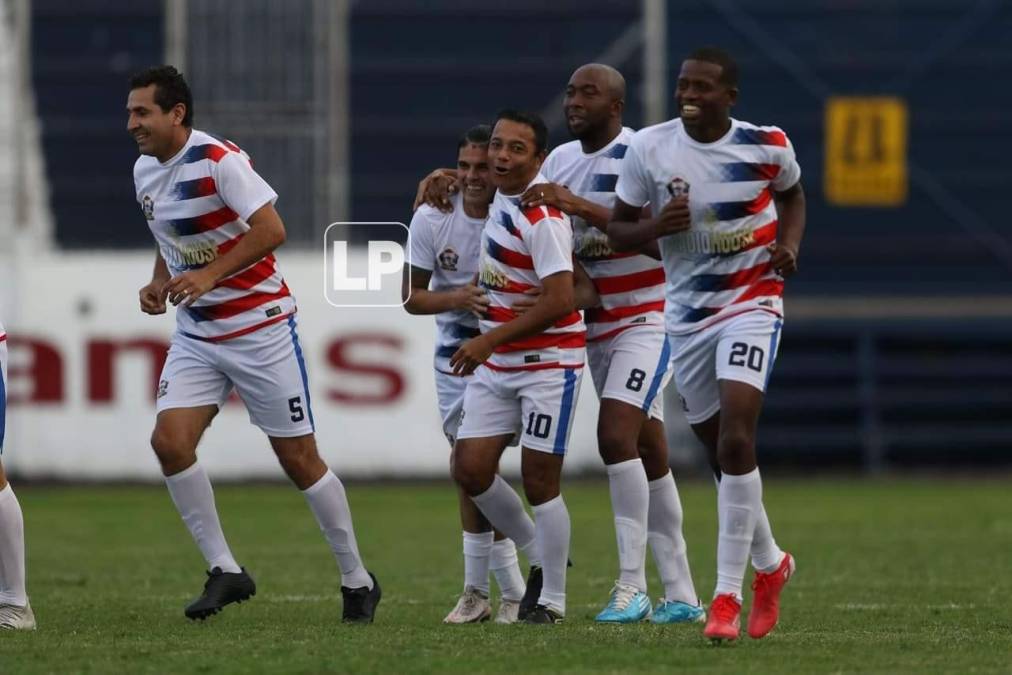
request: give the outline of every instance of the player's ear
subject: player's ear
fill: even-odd
[[[173,125],[181,125],[183,120],[186,115],[186,105],[181,102],[174,104],[172,111],[173,115]]]
[[[729,106],[733,106],[736,104],[738,96],[738,88],[735,86],[731,86],[727,88],[727,97]]]

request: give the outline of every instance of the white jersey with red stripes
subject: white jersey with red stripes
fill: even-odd
[[[674,195],[687,189],[692,223],[689,231],[661,238],[659,244],[667,277],[665,319],[667,333],[675,335],[695,332],[724,318],[753,309],[761,309],[782,316],[783,279],[770,267],[771,254],[766,247],[777,240],[778,220],[772,193],[793,187],[800,178],[800,169],[787,136],[778,127],[762,127],[732,119],[729,131],[716,142],[705,144],[694,141],[685,131],[679,118],[638,131],[633,137],[623,163],[616,190],[617,197],[630,206],[640,207],[648,203],[655,217]]]
[[[617,253],[610,248],[606,234],[577,216],[572,216],[576,256],[592,280],[601,299],[601,306],[585,310],[588,340],[593,341],[607,338],[633,326],[652,325],[663,326],[664,290],[664,268],[660,261],[635,252]],[[591,154],[584,153],[579,140],[560,145],[550,153],[542,168],[542,173],[553,183],[564,185],[575,195],[610,209],[613,207],[619,171],[634,131],[624,127],[616,138],[603,148]]]
[[[261,207],[276,200],[278,195],[253,169],[248,155],[231,142],[194,129],[183,148],[164,164],[152,156],[142,155],[133,166],[137,199],[172,276],[203,267],[235,246],[250,228],[246,220]],[[192,338],[215,341],[236,337],[285,319],[296,311],[295,302],[281,274],[274,254],[270,255],[225,279],[191,306],[177,310],[177,326],[180,333]]]
[[[432,291],[446,291],[472,283],[478,269],[481,234],[487,218],[471,218],[464,212],[463,196],[459,192],[452,197],[453,211],[446,214],[425,204],[415,211],[410,224],[410,265],[432,272],[429,287]],[[479,334],[478,318],[467,310],[449,310],[435,315],[437,332],[435,368],[443,372],[452,372],[447,362],[463,342]]]
[[[482,235],[479,268],[479,283],[489,294],[490,306],[480,325],[481,332],[485,333],[518,316],[510,307],[529,290],[542,287],[541,279],[563,271],[572,271],[573,232],[570,218],[554,207],[520,208],[519,195],[506,196],[496,191]],[[558,321],[544,333],[498,346],[485,365],[495,370],[536,370],[550,368],[578,368],[584,366],[586,331],[580,312],[575,311]],[[548,182],[540,173],[531,184]]]

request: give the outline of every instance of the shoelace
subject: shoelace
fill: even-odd
[[[611,607],[618,610],[622,610],[626,609],[638,593],[638,590],[633,587],[616,583],[612,593]]]
[[[715,615],[721,622],[726,623],[733,622],[737,615],[740,607],[729,597],[722,596],[713,602],[710,609],[711,615]]]

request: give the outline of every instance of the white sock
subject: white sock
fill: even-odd
[[[239,573],[241,569],[230,551],[224,536],[216,509],[212,486],[207,473],[200,463],[196,462],[191,466],[176,474],[164,478],[171,497],[179,513],[204,557],[210,571],[217,567],[228,573]]]
[[[0,493],[0,603],[24,607],[28,601],[25,584],[25,556],[23,515],[18,501],[9,483]]]
[[[620,569],[619,582],[633,586],[643,592],[647,591],[645,568],[649,496],[649,486],[641,458],[637,458],[606,466],[614,518]]]
[[[760,475],[757,468],[744,475],[722,474],[718,491],[718,508],[719,530],[717,556],[717,582],[715,595],[731,593],[741,602],[744,573],[747,566],[757,515],[762,503],[762,488]]]
[[[490,589],[489,580],[490,554],[493,546],[494,532],[471,533],[464,530],[463,535],[463,545],[465,580],[465,588],[472,587],[480,591],[487,597]]]
[[[533,507],[538,546],[542,556],[543,586],[538,603],[547,606],[564,616],[566,607],[566,577],[569,554],[571,528],[570,517],[563,499],[561,495],[544,503]]]
[[[776,570],[782,561],[785,554],[778,546],[773,536],[770,524],[764,507],[761,503],[757,518],[751,546],[751,556],[753,568],[761,572],[770,573]]]
[[[492,525],[515,543],[516,547],[525,554],[531,566],[541,566],[541,558],[536,543],[534,523],[528,515],[518,494],[502,477],[497,474],[492,484],[485,492],[471,498]]]
[[[330,469],[313,485],[302,491],[330,547],[334,553],[341,572],[341,585],[349,588],[373,587],[373,582],[361,561],[353,528],[352,517],[343,484]]]
[[[519,567],[516,547],[511,539],[506,538],[493,543],[490,559],[490,567],[496,579],[502,599],[519,602],[522,598],[526,589],[525,581]]]
[[[687,549],[682,530],[683,512],[673,475],[670,472],[663,477],[649,482],[648,540],[652,549],[660,577],[665,588],[665,600],[682,602],[692,605],[697,605],[699,601],[693,582],[687,557]]]

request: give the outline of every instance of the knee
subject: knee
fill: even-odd
[[[192,459],[195,455],[195,443],[183,433],[164,426],[156,426],[151,437],[151,446],[164,470],[172,473],[185,468],[192,463]]]
[[[300,487],[308,481],[309,485],[325,468],[313,442],[300,442],[296,443],[275,444],[275,453],[285,473],[297,483]]]
[[[480,494],[488,489],[494,479],[494,469],[489,471],[465,452],[461,452],[456,447],[451,456],[451,476],[466,494],[473,497]]]
[[[542,472],[533,473],[529,472],[525,472],[523,476],[523,483],[525,494],[530,504],[534,506],[547,502],[559,495],[560,491],[559,481],[555,477]]]
[[[613,426],[605,426],[598,429],[598,443],[600,456],[606,464],[612,464],[637,458],[639,454],[635,439]]]
[[[717,460],[722,468],[726,468],[750,462],[754,454],[755,439],[753,434],[744,429],[738,428],[734,428],[726,430],[722,430],[718,444]]]

